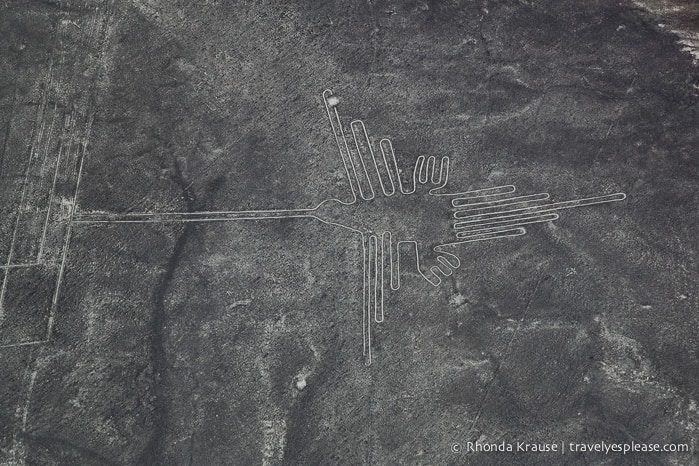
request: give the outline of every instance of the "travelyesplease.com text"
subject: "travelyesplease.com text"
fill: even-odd
[[[451,449],[455,453],[474,453],[525,452],[558,453],[564,454],[568,452],[575,453],[590,453],[594,452],[606,454],[619,453],[623,454],[643,452],[652,453],[675,452],[691,452],[690,444],[674,443],[663,444],[655,443],[641,443],[633,441],[628,443],[614,442],[569,442],[565,441],[551,442],[539,442],[535,443],[522,441],[514,442],[501,441],[492,443],[475,441],[461,443],[453,443]]]

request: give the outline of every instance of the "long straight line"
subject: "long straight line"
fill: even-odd
[[[512,224],[512,226],[531,224],[557,220],[559,218],[558,214],[547,212],[540,213],[522,214],[516,216],[502,217],[494,217],[482,222],[455,226],[457,232],[457,236],[462,233],[467,234],[496,225],[507,225]]]
[[[27,421],[29,413],[28,409],[38,372],[39,366],[38,355],[33,364],[34,368],[30,375],[23,406],[18,405],[17,410],[22,409],[22,422],[20,428],[21,433],[26,432]],[[48,95],[51,91],[51,86],[52,82],[51,75],[53,68],[53,62],[56,51],[55,46],[51,52],[51,57],[49,63],[48,80],[42,96],[42,101],[48,99]],[[26,465],[28,452],[25,446],[21,451],[21,464]],[[53,38],[55,43],[59,43],[58,39],[61,23],[59,23],[54,30]],[[18,431],[15,431],[13,438],[13,450],[17,450],[18,440]],[[0,313],[2,313],[2,301],[0,298]],[[25,372],[25,379],[29,370],[31,363],[27,367],[27,372]],[[40,355],[43,348],[40,346],[38,352]],[[64,8],[59,4],[59,11]],[[33,349],[31,354],[34,354]],[[21,210],[18,215],[21,214]]]
[[[544,277],[540,275],[528,299],[523,312],[514,329],[499,360],[495,366],[493,373],[480,400],[476,414],[467,432],[466,439],[471,440],[471,435],[482,414],[483,410],[488,399],[493,386],[502,366],[509,356],[515,339],[517,336],[523,323],[527,317],[533,301],[537,294]]]
[[[47,340],[34,340],[36,341],[31,341],[15,343],[2,345],[1,344],[0,349],[18,347],[34,346],[42,344],[47,343]]]
[[[102,223],[159,223],[192,222],[228,221],[247,220],[274,219],[312,217],[316,209],[294,209],[290,210],[275,210],[241,211],[197,212],[148,213],[110,214],[77,214],[71,222],[77,224]]]
[[[8,269],[22,268],[26,268],[38,266],[45,265],[45,264],[37,262],[34,262],[30,263],[11,264],[7,265],[0,265],[0,270]]]
[[[39,119],[43,119],[43,114],[45,111],[46,95],[41,98],[37,111],[37,118],[32,131],[31,142],[27,164],[24,175],[22,191],[16,217],[10,244],[10,248],[8,252],[6,266],[8,266],[12,263],[18,230],[22,215],[28,185],[29,173],[31,168],[35,145],[40,143],[40,139],[35,138],[36,125],[39,124]],[[6,293],[9,276],[9,270],[7,270],[4,275],[2,283],[0,287],[0,324],[4,319],[4,298]],[[51,59],[47,78],[50,80],[53,65],[53,58]]]
[[[94,119],[90,116],[86,124],[82,144],[82,152],[80,155],[80,160],[74,192],[72,207],[69,216],[66,234],[63,247],[62,256],[57,279],[55,291],[53,296],[49,318],[47,326],[46,340],[50,340],[61,286],[63,278],[72,234],[73,218],[75,214],[81,178],[82,176],[89,137],[91,132],[91,127]]]
[[[91,127],[94,116],[89,116],[86,123],[82,149],[73,198],[73,204],[69,216],[65,241],[64,241],[62,258],[51,307],[47,328],[45,341],[49,341],[51,337],[54,319],[57,306],[61,283],[62,281],[71,238],[72,225],[72,221],[76,208],[79,189]],[[21,429],[22,432],[26,432],[27,428],[29,412],[33,391],[39,370],[39,361],[38,356],[33,371],[30,378],[23,410]],[[21,455],[23,464],[27,464],[27,456],[29,452],[25,448]],[[16,448],[17,442],[17,433],[13,438],[13,448]],[[107,10],[107,15],[104,21],[105,29],[109,19]],[[102,48],[101,53],[104,53],[104,44],[101,44]],[[107,7],[109,10],[109,3]]]
[[[15,115],[16,101],[18,96],[18,92],[17,87],[15,87],[11,106],[10,111],[10,117],[7,124],[5,132],[5,137],[2,148],[0,151],[0,177],[2,174],[2,168],[4,163],[5,155],[7,148],[9,144],[9,140],[11,132],[12,125]]]
[[[39,250],[37,257],[37,261],[41,261],[47,233],[53,199],[54,194],[58,176],[63,149],[63,143],[60,143],[59,149],[55,167],[53,179],[51,188],[49,194],[47,209]],[[65,123],[64,126],[65,129]]]

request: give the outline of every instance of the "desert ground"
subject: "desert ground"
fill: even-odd
[[[347,2],[104,0],[5,0],[0,11],[0,465],[325,465],[329,464],[520,465],[699,465],[699,270],[697,266],[699,211],[699,72],[696,48],[699,18],[696,4],[664,1],[355,1]],[[309,209],[328,199],[351,200],[353,185],[322,93],[329,88],[348,137],[352,121],[361,118],[378,155],[381,138],[390,138],[402,179],[409,179],[418,157],[450,157],[449,189],[467,191],[514,185],[518,194],[548,193],[556,202],[624,192],[626,200],[562,211],[558,220],[527,225],[525,234],[453,246],[461,264],[434,286],[405,260],[399,290],[385,289],[383,322],[371,325],[372,364],[367,365],[367,275],[367,254],[377,250],[353,231],[307,217],[221,220],[219,212]],[[688,444],[690,452],[468,452],[468,443]],[[417,206],[400,212],[396,228],[426,235],[447,219]],[[375,223],[386,219],[374,200],[362,204]],[[142,215],[148,222],[111,222]]]

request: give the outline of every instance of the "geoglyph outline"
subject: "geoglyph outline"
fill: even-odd
[[[363,293],[362,316],[363,353],[366,366],[372,363],[372,323],[384,323],[386,286],[395,291],[400,289],[401,249],[409,248],[415,256],[417,270],[424,279],[434,287],[439,286],[443,277],[450,276],[461,264],[459,257],[445,249],[449,246],[526,235],[525,225],[555,221],[560,217],[556,212],[563,209],[621,201],[626,198],[626,193],[617,193],[572,200],[529,205],[549,200],[549,193],[508,196],[516,192],[515,185],[506,185],[454,193],[441,192],[448,184],[450,158],[444,155],[438,163],[435,156],[419,156],[413,169],[411,187],[407,188],[402,181],[392,142],[387,138],[382,138],[378,144],[381,155],[378,159],[363,120],[352,120],[349,126],[353,144],[349,142],[337,108],[339,101],[328,88],[321,94],[351,192],[350,201],[331,198],[310,209],[183,212],[109,214],[101,213],[81,213],[71,216],[70,224],[197,222],[279,219],[284,218],[313,218],[326,224],[341,227],[360,235],[362,247],[362,277]],[[435,245],[432,250],[437,254],[437,263],[424,270],[421,263],[418,242],[412,239],[400,239],[393,244],[393,233],[389,230],[381,232],[365,231],[320,217],[318,210],[330,203],[346,206],[374,200],[377,195],[369,175],[371,169],[379,181],[381,193],[389,198],[395,195],[415,195],[419,185],[425,185],[428,196],[444,197],[450,200],[453,223],[453,241]]]

